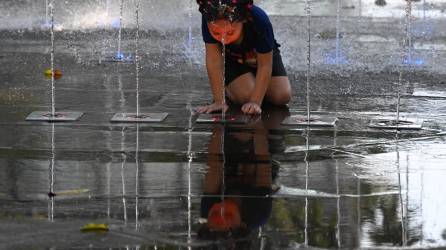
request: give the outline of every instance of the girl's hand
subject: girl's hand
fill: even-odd
[[[214,112],[223,110],[223,112],[226,112],[228,108],[228,105],[225,103],[213,103],[213,104],[202,106],[200,106],[196,108],[196,112],[200,113],[200,114],[204,113],[208,114]]]
[[[249,114],[254,115],[263,113],[262,112],[261,108],[257,103],[251,102],[247,102],[249,103],[244,104],[241,109],[244,114]]]

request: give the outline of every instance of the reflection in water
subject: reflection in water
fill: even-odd
[[[49,169],[49,190],[48,197],[49,195],[48,214],[48,218],[50,222],[54,221],[54,199],[55,195],[54,188],[54,177],[55,157],[55,125],[53,122],[51,125],[51,157]]]
[[[126,153],[122,153],[122,157],[123,159],[121,165],[121,175],[122,193],[123,213],[123,215],[124,223],[127,224],[127,212],[126,197],[125,172],[125,168],[127,159],[127,155]],[[121,133],[121,150],[124,151],[125,149],[125,126],[123,126]]]
[[[420,184],[421,188],[420,189],[420,199],[419,201],[420,211],[419,213],[421,216],[420,220],[423,221],[419,224],[421,224],[420,229],[420,245],[423,246],[424,244],[424,225],[423,220],[424,222],[423,213],[423,209],[424,187],[424,164],[421,165]],[[446,239],[446,237],[443,238]],[[446,233],[446,230],[445,231]]]
[[[422,225],[416,225],[413,219],[419,216],[420,211],[416,211],[421,208],[413,207],[409,208],[409,165],[406,165],[406,183],[401,175],[405,172],[401,167],[401,143],[399,130],[395,137],[395,154],[392,153],[393,169],[392,174],[396,173],[396,187],[398,191],[397,195],[383,195],[375,197],[369,197],[361,196],[365,198],[361,203],[361,225],[363,229],[373,242],[372,245],[391,246],[398,246],[407,247],[422,244]],[[359,188],[362,193],[366,193],[378,187],[363,180]]]
[[[123,87],[123,82],[122,75],[119,71],[118,78],[118,90],[120,94],[120,97],[119,102],[121,110],[123,110],[126,105],[125,92],[124,88]],[[118,67],[118,70],[120,70],[120,67]]]
[[[354,174],[356,178],[357,182],[356,184],[357,186],[357,193],[358,197],[356,201],[357,224],[356,226],[357,230],[356,234],[358,235],[356,243],[358,247],[359,246],[361,245],[361,237],[362,233],[361,226],[361,195],[360,197],[361,191],[361,181],[360,177],[356,174]]]
[[[135,160],[135,186],[135,230],[138,230],[139,226],[139,213],[138,209],[139,201],[139,190],[138,192],[139,186],[139,140],[140,140],[139,136],[139,132],[140,128],[139,127],[139,123],[137,123],[136,126],[136,141]]]
[[[341,213],[340,207],[341,203],[341,199],[339,195],[340,194],[339,181],[339,166],[337,158],[336,160],[335,158],[336,176],[336,194],[339,196],[336,198],[337,202],[337,216],[336,231],[337,247],[341,248],[341,231],[340,227]]]
[[[191,111],[189,119],[188,138],[188,148],[187,153],[188,161],[188,165],[187,169],[188,173],[188,185],[187,206],[188,210],[187,214],[188,230],[187,236],[188,234],[188,242],[189,248],[190,250],[190,245],[192,238],[192,198],[191,200],[192,194],[192,186],[191,167],[193,159],[192,146],[192,113]]]
[[[187,160],[188,159],[187,169],[188,175],[188,183],[187,200],[188,214],[187,212],[188,230],[188,244],[190,250],[190,244],[192,240],[192,183],[191,168],[193,160],[194,154],[192,151],[192,140],[193,124],[192,119],[194,114],[190,100],[191,97],[189,93],[188,102],[186,106],[189,112],[188,127],[187,133],[188,135]]]
[[[243,222],[246,203],[259,202],[267,203],[272,209],[263,213],[264,221],[248,228],[247,233],[252,244],[263,245],[267,249],[278,249],[281,242],[327,248],[387,247],[398,246],[422,247],[431,244],[443,244],[442,235],[444,228],[440,214],[444,201],[443,197],[436,195],[444,177],[440,162],[444,157],[444,144],[426,148],[414,141],[409,142],[425,151],[417,154],[408,151],[404,139],[388,145],[392,152],[361,158],[344,158],[340,153],[326,159],[315,158],[317,150],[308,150],[309,146],[305,147],[296,161],[295,153],[287,154],[279,151],[280,146],[272,145],[270,139],[281,136],[281,130],[269,130],[268,120],[264,118],[262,125],[228,125],[224,127],[216,127],[209,148],[209,171],[206,175],[206,180],[214,176],[218,180],[224,178],[223,201],[242,200],[239,210],[241,224],[251,225],[255,223]],[[80,162],[81,169],[72,167],[71,157],[67,159],[66,152],[61,148],[57,153],[58,167],[54,164],[56,153],[51,156],[51,151],[37,159],[22,159],[9,165],[5,160],[0,165],[3,172],[0,176],[6,185],[0,185],[2,195],[0,216],[27,216],[33,213],[40,213],[47,218],[78,218],[82,220],[100,219],[104,217],[122,219],[121,180],[124,175],[126,191],[128,219],[133,220],[133,210],[137,215],[138,230],[143,234],[150,232],[160,232],[184,238],[184,243],[192,237],[189,247],[202,242],[194,240],[194,234],[181,219],[188,217],[187,224],[200,210],[194,199],[196,180],[202,177],[201,169],[186,167],[187,162],[180,166],[183,171],[190,171],[185,176],[186,184],[180,192],[193,198],[183,209],[176,207],[168,211],[174,201],[178,201],[177,195],[166,193],[173,188],[156,181],[160,176],[171,175],[166,168],[153,172],[154,168],[148,167],[136,169],[136,178],[127,170],[123,176],[121,163],[111,165],[108,159],[100,165],[95,161]],[[272,187],[277,171],[268,159],[281,159],[279,182],[286,186],[337,194],[329,197],[306,196],[285,197],[274,194],[269,202],[267,195],[275,190],[271,187],[250,196],[245,187],[255,186],[253,172],[261,174],[268,169],[267,178]],[[325,131],[311,130],[310,140],[296,135],[299,145],[320,143],[321,138],[326,138],[327,144],[339,147],[345,139],[342,131],[334,135],[335,143],[330,143],[333,131]],[[84,196],[73,196],[68,199],[60,195],[56,197],[58,215],[54,214],[52,200],[38,195],[70,189],[74,186],[81,186],[90,189],[93,199],[88,199]],[[214,204],[221,204],[220,189],[208,195],[201,202],[216,200]],[[440,149],[440,160],[425,162],[426,154]],[[144,192],[158,192],[167,198],[144,198],[137,195]],[[49,140],[50,126],[44,130],[48,137],[48,149],[55,148],[55,135]],[[368,159],[373,161],[371,174],[384,172],[381,176],[365,174]],[[222,163],[221,144],[225,140],[226,165]],[[137,162],[150,158],[138,150]],[[285,143],[292,143],[293,138],[285,136]],[[129,231],[134,232],[133,224],[127,223]],[[56,143],[63,145],[62,133]],[[129,188],[136,188],[135,198]],[[162,213],[155,213],[154,203]],[[196,165],[203,159],[198,154]],[[232,159],[241,160],[240,164],[236,165]],[[147,166],[160,163],[147,161]],[[346,162],[353,163],[353,172]],[[197,136],[196,146],[202,142]],[[192,159],[190,143],[188,155]],[[139,129],[136,128],[138,146]],[[306,163],[303,156],[307,150]],[[108,196],[102,197],[104,189]],[[99,176],[95,171],[104,171]],[[104,176],[108,181],[100,182]],[[190,133],[189,138],[183,137],[191,143]],[[160,229],[152,225],[162,225]],[[283,137],[276,141],[284,142]],[[78,172],[86,173],[79,177]],[[118,137],[117,146],[121,143]]]
[[[123,217],[125,225],[127,222],[127,212],[126,197],[125,180],[125,175],[124,173],[125,171],[126,157],[127,159],[126,154],[123,154],[123,160],[121,166],[121,170],[122,188],[122,194],[123,212]]]
[[[309,138],[310,130],[308,125],[305,131],[305,140],[306,144],[305,155],[304,162],[305,160],[305,188],[306,192],[308,192],[309,182],[309,162],[308,158],[309,148]],[[304,245],[308,247],[308,197],[305,197],[305,218],[304,237]]]
[[[335,163],[336,177],[336,181],[337,209],[337,221],[336,226],[337,232],[336,230],[337,247],[341,249],[341,231],[340,227],[341,221],[341,198],[340,193],[339,172],[339,164],[338,159],[334,157],[335,151],[334,151],[332,155],[334,159]],[[334,129],[333,142],[333,146],[336,147],[337,145],[337,126],[335,125]]]
[[[106,189],[107,199],[107,218],[110,219],[111,207],[111,162],[108,162],[106,165],[106,169],[107,185]]]
[[[406,217],[406,212],[408,211],[404,211],[404,207],[402,193],[401,175],[400,164],[400,154],[398,146],[399,135],[397,130],[396,137],[395,145],[396,149],[396,163],[398,179],[399,196],[400,206],[401,226],[401,236],[402,240],[401,245],[403,246],[407,246],[406,223],[405,224]]]
[[[269,115],[264,120],[259,119],[248,125],[217,124],[213,127],[212,136],[208,145],[208,170],[205,176],[203,188],[203,197],[201,201],[200,215],[206,223],[202,224],[197,233],[200,239],[224,240],[228,249],[244,249],[254,245],[260,248],[264,247],[267,241],[262,229],[269,219],[272,209],[272,203],[273,181],[277,175],[279,166],[278,162],[273,160],[270,149],[270,138],[268,129],[278,125],[287,114],[285,109],[278,115]]]
[[[191,90],[193,90],[186,85],[183,79],[183,88],[185,93],[188,93],[186,103],[186,108],[189,113],[187,133],[188,137],[187,156],[188,161],[187,168],[188,176],[187,199],[187,221],[188,225],[187,232],[187,241],[188,249],[191,250],[192,236],[192,169],[192,165],[194,154],[192,151],[192,141],[193,123],[193,119],[194,111],[191,103],[192,99],[192,95]],[[188,63],[192,72],[193,70],[192,56],[193,50],[193,40],[192,27],[193,11],[195,7],[195,3],[193,0],[189,0],[188,7],[188,19],[189,23],[188,32],[188,38],[186,48],[186,52],[188,59]]]

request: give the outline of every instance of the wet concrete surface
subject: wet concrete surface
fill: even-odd
[[[414,47],[412,57],[424,61],[401,67],[403,30],[400,16],[360,16],[351,8],[342,8],[341,37],[336,40],[336,15],[328,15],[322,10],[312,20],[312,41],[311,106],[312,114],[337,116],[339,120],[335,128],[287,126],[280,124],[286,116],[306,111],[306,18],[282,5],[272,18],[293,88],[293,99],[288,108],[264,106],[263,116],[246,124],[197,124],[189,108],[211,101],[203,60],[203,48],[198,27],[194,25],[191,42],[184,26],[174,30],[142,29],[140,42],[141,68],[139,75],[141,112],[168,112],[169,116],[162,123],[144,124],[111,123],[110,119],[116,112],[136,112],[136,69],[133,63],[99,63],[101,57],[116,50],[117,30],[66,30],[57,32],[55,66],[63,70],[63,77],[56,81],[56,110],[85,112],[80,121],[53,123],[24,121],[31,111],[45,111],[51,108],[50,81],[43,73],[49,66],[49,36],[46,30],[1,30],[0,36],[0,249],[65,249],[69,248],[120,249],[243,249],[410,248],[440,248],[446,246],[446,218],[443,213],[446,200],[442,194],[446,175],[445,116],[446,106],[445,75],[445,19],[430,15],[421,33],[413,33],[414,44],[428,44]],[[235,202],[242,221],[230,234],[218,232],[206,221],[213,205]],[[396,116],[398,84],[402,98],[400,110],[403,117],[424,119],[423,130],[372,129],[367,126],[373,117]],[[123,47],[125,52],[134,53],[134,28],[124,29]],[[86,223],[108,223],[109,232],[84,233],[80,230]],[[433,14],[442,8],[433,3]],[[338,43],[338,59],[332,57]],[[365,14],[372,7],[363,4]],[[295,1],[286,1],[284,6],[291,6]],[[392,4],[392,11],[403,9]],[[238,113],[238,107],[232,107],[231,112]],[[346,7],[355,3],[343,1]],[[268,9],[267,0],[262,3]]]

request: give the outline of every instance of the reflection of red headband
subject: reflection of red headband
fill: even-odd
[[[220,19],[225,19],[231,21],[239,21],[247,19],[250,11],[253,6],[253,0],[196,0],[199,6],[199,10],[208,22],[213,21]]]
[[[238,205],[233,201],[229,200],[225,200],[221,202],[214,204],[209,211],[208,216],[208,225],[210,229],[217,231],[228,231],[236,229],[240,227],[241,223],[240,211]]]

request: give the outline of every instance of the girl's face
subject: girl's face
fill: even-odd
[[[211,36],[218,41],[223,41],[224,38],[224,44],[230,44],[238,41],[241,37],[242,36],[243,24],[242,22],[231,22],[227,20],[219,20],[212,22],[207,23]]]

